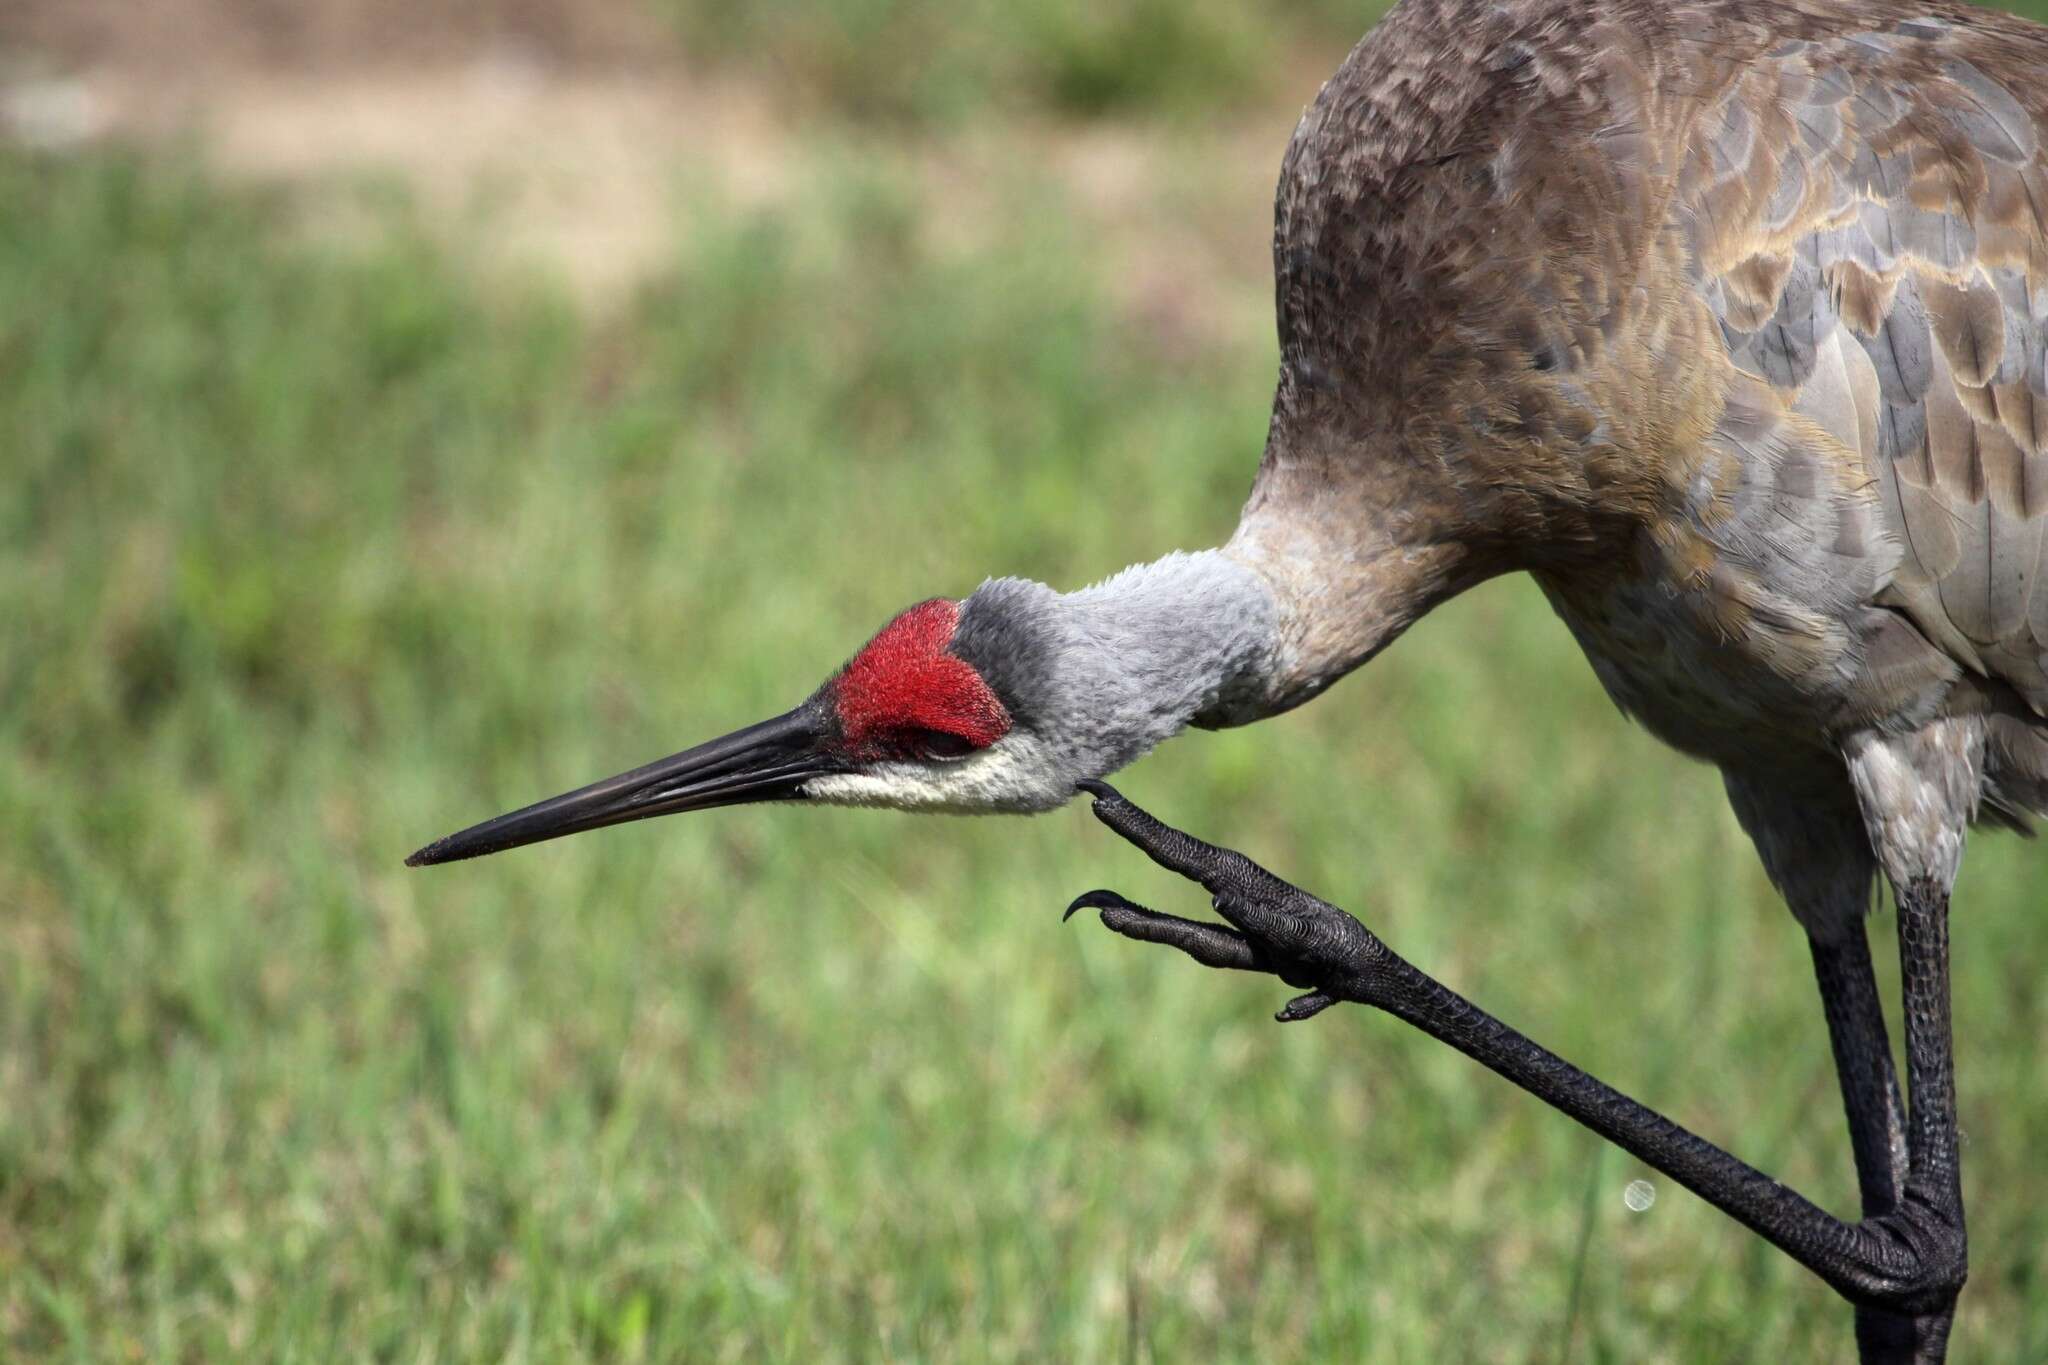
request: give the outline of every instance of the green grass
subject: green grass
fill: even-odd
[[[627,317],[592,325],[549,296],[479,286],[403,222],[356,248],[298,245],[283,205],[211,189],[187,170],[103,155],[65,164],[0,159],[0,903],[0,1354],[25,1359],[512,1361],[844,1358],[1570,1360],[1843,1358],[1849,1314],[1819,1283],[1662,1178],[1652,1211],[1624,1209],[1634,1163],[1442,1047],[1358,1009],[1283,1030],[1276,983],[1209,974],[1057,914],[1095,884],[1193,913],[1201,904],[1075,810],[1022,822],[762,808],[659,821],[430,872],[399,865],[428,836],[765,715],[797,699],[896,607],[1009,571],[1070,585],[1229,530],[1263,434],[1271,340],[1195,355],[1116,315],[1088,245],[1048,227],[1047,187],[1019,184],[1014,230],[972,250],[927,245],[904,187],[841,171],[781,215],[693,205],[670,272]],[[1517,580],[1471,594],[1315,707],[1249,731],[1187,737],[1125,775],[1132,795],[1363,913],[1403,953],[1566,1054],[1842,1210],[1855,1192],[1803,945],[1724,810],[1717,781],[1618,721],[1536,593]],[[1985,838],[1965,879],[1954,936],[1973,1256],[1957,1358],[2020,1361],[2048,1354],[2048,1141],[2038,860],[2016,839]]]
[[[1303,101],[1348,48],[1390,7],[1392,0],[1116,0],[960,0],[938,5],[921,0],[647,0],[671,20],[692,55],[772,80],[783,98],[800,108],[858,120],[934,127],[999,111],[1009,115],[1035,110],[1069,117],[1138,112],[1173,116],[1236,106],[1261,98]],[[2048,0],[2008,0],[1991,6],[2048,19]]]
[[[1184,113],[1286,92],[1279,75],[1290,60],[1315,52],[1314,67],[1330,64],[1388,7],[1388,0],[1286,0],[1252,7],[1233,0],[1039,0],[1031,5],[975,0],[935,6],[918,0],[650,0],[656,9],[672,17],[690,52],[774,78],[792,100],[854,118],[931,125],[998,110],[1042,109],[1078,116],[1135,110]]]

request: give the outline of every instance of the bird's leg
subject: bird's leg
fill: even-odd
[[[1905,1116],[1863,920],[1859,915],[1809,939],[1850,1133],[1864,1219],[1872,1219],[1895,1211],[1901,1200],[1908,1169]],[[1924,1335],[1916,1317],[1869,1306],[1855,1307],[1859,1356],[1868,1365],[1914,1358],[1916,1340]]]
[[[1909,1102],[1906,1167],[1898,1212],[1868,1221],[1900,1223],[1917,1234],[1918,1254],[1945,1263],[1945,1291],[1914,1307],[1910,1320],[1858,1319],[1859,1344],[1868,1360],[1938,1362],[1944,1359],[1958,1293],[1967,1274],[1967,1242],[1960,1174],[1960,1142],[1956,1109],[1949,971],[1949,895],[1946,886],[1918,878],[1896,888]]]
[[[1284,882],[1245,858],[1163,825],[1102,783],[1088,783],[1097,817],[1164,867],[1204,885],[1229,928],[1149,911],[1110,891],[1089,892],[1068,908],[1097,908],[1106,926],[1130,938],[1176,946],[1207,965],[1268,972],[1306,991],[1279,1011],[1282,1022],[1308,1018],[1342,1001],[1382,1009],[1465,1053],[1690,1189],[1812,1270],[1853,1304],[1884,1309],[1927,1327],[1904,1359],[1936,1363],[1945,1349],[1946,1324],[1965,1272],[1948,1043],[1945,898],[1909,889],[1900,899],[1912,1119],[1908,1129],[1908,1170],[1897,1209],[1854,1224],[1835,1218],[1794,1191],[1556,1056],[1407,963],[1351,915]]]
[[[1851,1136],[1863,1212],[1866,1217],[1892,1212],[1900,1200],[1907,1171],[1905,1115],[1864,925],[1860,919],[1828,937],[1811,937],[1810,946]]]

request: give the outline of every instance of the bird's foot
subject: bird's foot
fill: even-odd
[[[1080,784],[1093,799],[1096,818],[1165,868],[1204,886],[1227,926],[1190,920],[1145,908],[1108,889],[1087,892],[1068,905],[1066,917],[1083,908],[1096,908],[1104,925],[1127,938],[1173,946],[1206,966],[1271,973],[1305,993],[1289,1001],[1275,1017],[1285,1023],[1309,1018],[1341,1001],[1384,1006],[1397,981],[1386,969],[1395,960],[1385,945],[1352,915],[1280,879],[1241,854],[1215,846],[1166,825],[1100,781]]]

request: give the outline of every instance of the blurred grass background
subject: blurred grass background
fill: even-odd
[[[763,808],[656,822],[427,873],[399,865],[427,837],[786,707],[901,604],[1012,571],[1067,586],[1228,532],[1258,453],[1274,361],[1261,239],[1274,166],[1295,113],[1373,13],[1325,0],[1270,16],[1224,0],[936,8],[889,0],[448,5],[192,3],[179,119],[151,113],[157,40],[103,5],[31,6],[10,19],[16,141],[0,159],[0,1139],[0,1354],[26,1360],[1333,1359],[1432,1360],[1843,1359],[1849,1314],[1826,1289],[1710,1209],[1446,1050],[1360,1010],[1281,1030],[1274,982],[1219,977],[1057,917],[1072,894],[1099,883],[1190,912],[1195,900],[1073,810],[1025,822]],[[1540,597],[1519,580],[1470,594],[1317,706],[1251,730],[1184,738],[1122,779],[1134,797],[1359,911],[1402,952],[1575,1060],[1842,1211],[1855,1193],[1803,943],[1724,809],[1717,779],[1619,722]],[[739,178],[696,163],[723,125],[681,128],[630,283],[589,294],[572,265],[481,266],[527,204],[570,183],[448,194],[452,170],[251,175],[237,166],[226,94],[264,79],[334,110],[366,66],[458,90],[469,53],[511,44],[529,87],[632,78],[758,109]],[[1958,1332],[1959,1360],[2048,1356],[2041,907],[2032,848],[1981,839],[1957,903],[1956,998],[1974,1271]],[[46,135],[51,76],[83,70],[108,112],[77,141]],[[1661,1197],[1631,1214],[1620,1191],[1647,1175]]]

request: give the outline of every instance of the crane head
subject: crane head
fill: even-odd
[[[932,598],[897,615],[804,703],[780,716],[604,780],[475,825],[429,844],[406,859],[411,867],[460,860],[601,827],[663,815],[760,801],[792,800],[960,812],[1033,811],[1057,807],[1074,794],[1074,782],[1096,772],[1068,773],[1017,720],[998,678],[1035,653],[1002,631],[963,632],[960,601]]]

